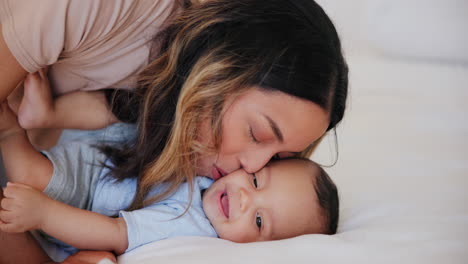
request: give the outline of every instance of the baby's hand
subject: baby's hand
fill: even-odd
[[[12,233],[23,232],[36,229],[40,229],[47,210],[45,210],[51,199],[41,192],[29,186],[18,183],[11,183],[9,182],[3,192],[4,197],[1,201],[0,218],[0,230],[4,232],[10,232]]]
[[[1,103],[0,108],[0,140],[1,140],[13,134],[19,132],[24,130],[20,127],[16,116],[10,108],[7,102],[8,101],[5,101]]]

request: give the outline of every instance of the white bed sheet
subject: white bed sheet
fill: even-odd
[[[341,198],[341,217],[337,234],[332,236],[308,235],[281,241],[246,244],[237,244],[217,239],[196,237],[178,238],[152,243],[119,257],[119,263],[206,263],[373,263],[468,263],[468,116],[468,68],[453,64],[432,64],[421,62],[410,62],[380,57],[375,54],[348,58],[351,79],[350,102],[345,120],[338,129],[339,143],[339,163],[329,170],[339,189]],[[326,140],[314,158],[324,164],[331,164],[334,146],[332,140]]]

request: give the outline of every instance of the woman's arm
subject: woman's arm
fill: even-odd
[[[24,130],[19,125],[16,117],[6,102],[0,103],[0,151],[2,156],[6,174],[9,181],[27,184],[41,191],[47,186],[53,173],[53,168],[52,163],[32,146]]]
[[[81,249],[87,249],[113,251],[118,254],[123,254],[128,247],[127,227],[123,218],[113,218],[89,211],[79,209],[52,199],[40,192],[27,185],[16,183],[9,183],[4,190],[5,198],[1,201],[2,209],[0,212],[0,230],[7,232],[22,232],[34,229],[41,229],[50,235],[74,247]]]
[[[18,62],[14,56],[13,56],[4,40],[3,35],[2,28],[0,24],[0,103],[4,101],[7,97],[22,80],[26,77],[27,73]]]

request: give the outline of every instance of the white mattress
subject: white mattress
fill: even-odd
[[[332,236],[309,235],[281,241],[246,244],[237,244],[213,238],[178,238],[152,243],[119,257],[120,264],[139,263],[217,263],[409,263],[468,263],[468,144],[468,68],[455,64],[432,64],[421,61],[411,62],[386,58],[373,54],[347,57],[351,70],[350,102],[345,120],[338,130],[339,144],[339,163],[328,170],[339,187],[341,199],[341,217],[337,234]],[[329,165],[333,160],[333,140],[325,140],[314,159]]]

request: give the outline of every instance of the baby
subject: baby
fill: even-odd
[[[339,202],[336,187],[323,169],[310,160],[292,159],[272,162],[256,173],[250,174],[238,169],[215,182],[208,178],[196,177],[194,181],[185,183],[165,200],[150,204],[139,210],[125,211],[136,194],[137,178],[120,181],[113,179],[108,170],[112,165],[98,148],[82,143],[73,143],[56,147],[43,153],[36,151],[30,143],[24,130],[20,127],[14,114],[5,101],[0,107],[0,146],[9,182],[4,190],[4,197],[1,202],[0,229],[5,232],[19,232],[40,229],[68,255],[79,249],[106,250],[121,254],[146,243],[177,236],[210,236],[237,242],[250,242],[283,239],[306,234],[335,234],[337,226]],[[156,186],[150,191],[150,196],[165,190],[165,186]]]

